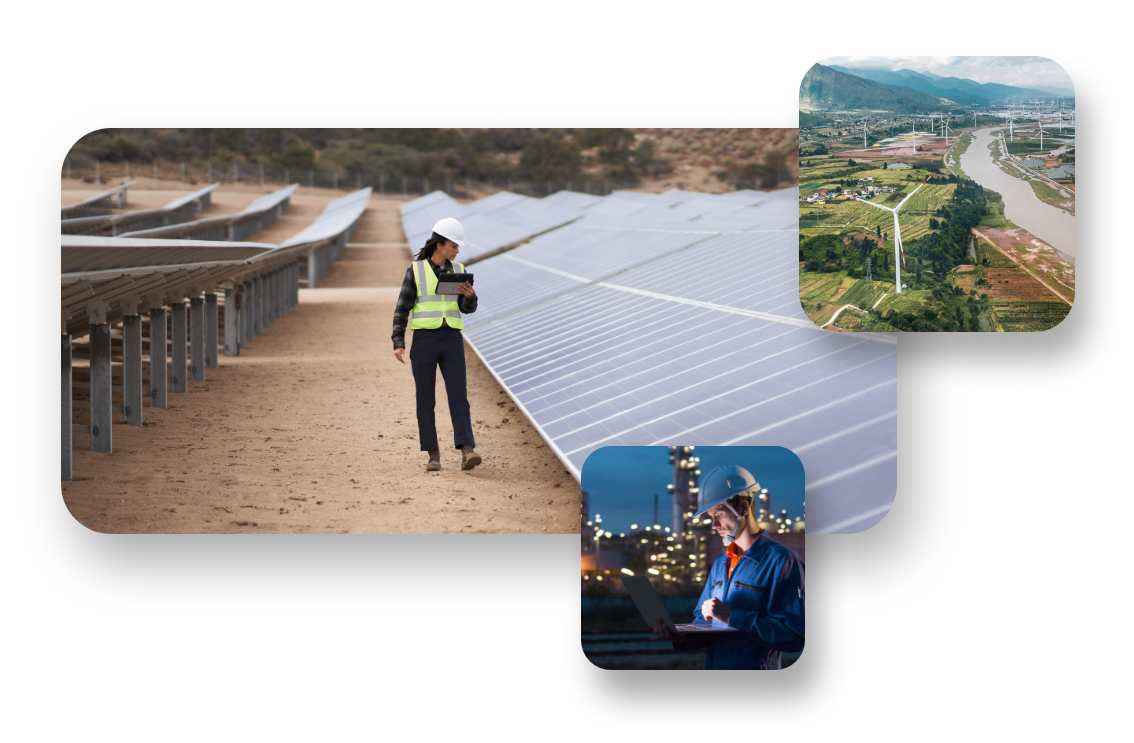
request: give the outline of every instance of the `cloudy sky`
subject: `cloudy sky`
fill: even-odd
[[[1072,81],[1060,65],[1044,57],[1026,56],[1004,57],[982,56],[844,56],[840,57],[830,57],[821,61],[824,66],[837,65],[853,69],[861,68],[897,70],[906,69],[968,79],[981,83],[996,83],[1025,87],[1042,85],[1073,90]]]

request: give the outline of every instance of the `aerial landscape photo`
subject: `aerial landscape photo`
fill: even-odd
[[[1075,295],[1076,106],[1072,82],[1060,65],[1041,57],[861,57],[826,58],[809,69],[799,88],[799,297],[805,313],[819,326],[834,332],[1032,332],[1054,328],[1069,314]]]

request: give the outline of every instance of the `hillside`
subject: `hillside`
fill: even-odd
[[[342,184],[400,187],[408,192],[441,187],[464,190],[510,188],[514,182],[532,194],[567,188],[675,188],[712,192],[746,188],[778,188],[796,184],[798,177],[798,129],[499,129],[294,129],[103,129],[88,134],[72,146],[64,164],[65,176],[93,183],[142,175],[193,185],[209,180],[252,184],[306,181],[306,185],[337,188]]]
[[[894,85],[905,86],[935,96],[949,99],[959,103],[987,103],[986,99],[968,92],[944,85],[943,81],[931,79],[919,73],[909,70],[890,71],[890,70],[847,68],[832,64],[831,68],[842,73],[875,82]]]
[[[817,64],[810,69],[800,85],[799,104],[801,110],[810,111],[833,108],[852,109],[875,109],[903,113],[913,113],[951,104],[951,101],[902,85],[894,85],[868,80]]]
[[[969,102],[987,104],[993,100],[1009,97],[1040,98],[1050,97],[1051,94],[1038,89],[1025,88],[995,83],[981,83],[965,78],[934,76],[906,69],[894,71],[882,69],[856,68],[847,68],[832,64],[831,68],[845,74],[880,83],[906,86],[935,96],[944,97],[959,103]]]

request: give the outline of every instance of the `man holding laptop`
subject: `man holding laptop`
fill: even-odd
[[[715,469],[706,476],[698,496],[699,516],[706,513],[711,517],[713,529],[724,539],[727,550],[715,560],[695,612],[693,625],[675,625],[664,610],[654,613],[655,633],[674,644],[676,650],[707,650],[705,669],[781,669],[781,651],[802,651],[804,643],[804,565],[797,553],[771,539],[758,524],[753,509],[752,492],[760,488],[748,470],[734,465],[725,465]]]

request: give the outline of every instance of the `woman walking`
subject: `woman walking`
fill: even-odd
[[[477,298],[470,282],[461,283],[456,301],[452,295],[442,295],[437,292],[440,273],[464,273],[464,265],[454,262],[460,247],[464,245],[464,228],[455,218],[445,218],[435,224],[430,238],[416,256],[406,273],[394,314],[392,339],[396,358],[404,364],[406,324],[414,331],[410,360],[416,387],[417,417],[421,450],[430,454],[426,472],[441,470],[440,454],[435,419],[436,371],[440,368],[445,385],[454,433],[454,447],[462,452],[462,470],[471,470],[482,461],[475,448],[467,390],[461,315],[476,312]]]

